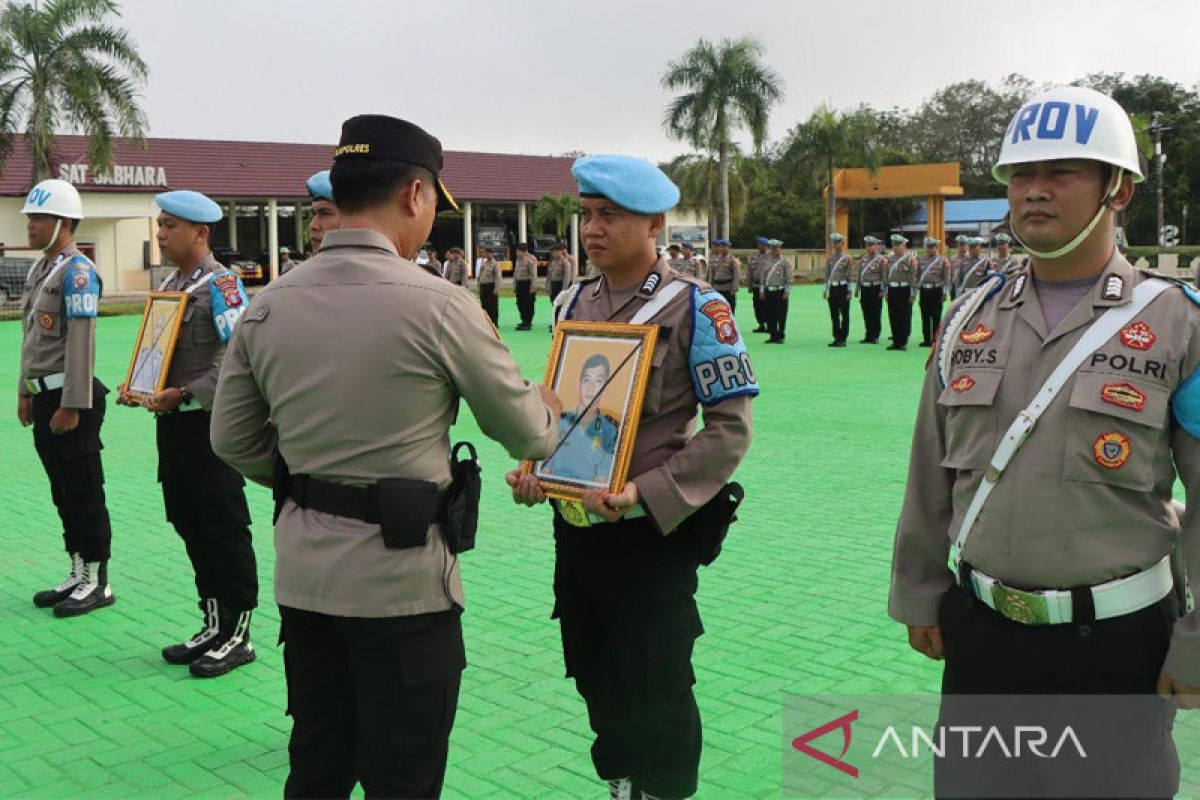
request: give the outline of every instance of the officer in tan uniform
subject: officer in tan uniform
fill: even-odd
[[[282,620],[292,731],[287,797],[347,797],[357,781],[369,797],[437,797],[441,791],[464,658],[459,616],[464,604],[458,559],[443,540],[447,526],[440,504],[451,479],[449,430],[464,399],[485,435],[496,438],[514,458],[547,457],[554,447],[560,404],[552,393],[521,379],[517,365],[471,297],[418,267],[412,260],[430,232],[439,205],[453,203],[437,176],[443,163],[440,142],[410,122],[371,114],[346,121],[331,175],[342,216],[342,229],[328,233],[321,251],[311,262],[258,293],[239,324],[221,373],[214,412],[213,443],[219,455],[255,481],[274,483],[277,494],[275,589]]]
[[[730,250],[731,244],[729,240],[721,239],[713,242],[714,251],[708,266],[708,281],[729,303],[736,312],[736,293],[739,283],[741,265],[740,260],[731,254]]]
[[[854,275],[854,258],[846,251],[845,238],[843,234],[835,232],[830,237],[832,252],[826,261],[823,297],[828,301],[832,327],[833,339],[828,346],[833,347],[845,347],[850,327],[850,298],[853,291]]]
[[[991,259],[983,249],[984,240],[980,237],[970,237],[968,245],[967,269],[960,275],[959,294],[964,295],[979,285],[991,274],[990,269]]]
[[[481,306],[494,325],[498,327],[498,314],[499,310],[498,291],[500,271],[494,250],[490,248],[482,248],[483,256],[477,276],[477,281]]]
[[[81,199],[73,186],[62,180],[45,180],[29,192],[22,213],[26,215],[30,248],[43,252],[27,274],[20,305],[22,332],[17,411],[21,426],[33,426],[34,445],[50,482],[51,496],[62,524],[64,546],[72,565],[69,574],[57,587],[37,592],[32,599],[37,607],[53,607],[56,617],[77,616],[116,602],[106,573],[111,547],[111,526],[105,498],[100,433],[105,414],[107,389],[95,376],[95,325],[102,283],[90,260],[81,254],[74,241],[74,230],[83,216]]]
[[[340,227],[340,215],[333,197],[329,174],[329,170],[324,170],[309,177],[305,183],[311,202],[311,218],[309,224],[309,230],[313,251],[319,250],[325,233]]]
[[[769,238],[761,236],[756,239],[757,251],[749,257],[747,268],[747,288],[752,300],[756,325],[752,333],[766,333],[766,318],[760,289],[763,275],[770,261],[770,255],[768,251]]]
[[[1031,268],[993,276],[952,307],[926,377],[915,427],[908,483],[896,535],[889,614],[907,627],[910,646],[930,658],[945,660],[941,725],[962,724],[968,717],[954,695],[1036,694],[1032,709],[1009,698],[972,718],[970,725],[1010,719],[1004,705],[1020,707],[1028,726],[1041,711],[1072,724],[1088,761],[1011,759],[973,760],[951,754],[936,767],[937,796],[1057,796],[1069,786],[1072,796],[1168,797],[1178,790],[1179,761],[1170,738],[1171,704],[1159,702],[1156,693],[1184,709],[1200,705],[1200,625],[1180,570],[1172,577],[1173,549],[1195,585],[1200,575],[1200,509],[1192,502],[1180,516],[1171,504],[1177,474],[1189,496],[1200,495],[1200,297],[1189,287],[1133,269],[1113,247],[1113,217],[1128,205],[1141,175],[1133,128],[1122,107],[1090,88],[1059,87],[1027,101],[1009,125],[993,175],[1006,186],[1014,230],[1032,256]],[[1143,698],[1114,714],[1111,697],[1092,700],[1088,725],[1055,706],[1058,695],[1123,695]]]
[[[769,335],[766,344],[781,344],[785,342],[786,323],[793,277],[792,260],[784,256],[781,251],[783,241],[771,238],[768,243],[770,260],[763,274],[761,290],[767,322],[767,331]]]
[[[701,743],[700,717],[692,691],[691,655],[695,638],[703,632],[696,603],[698,545],[713,533],[710,512],[726,503],[726,485],[750,442],[750,398],[759,392],[728,302],[704,283],[672,272],[665,259],[654,260],[654,243],[680,193],[665,175],[649,162],[625,156],[597,156],[578,159],[573,166],[583,205],[581,236],[602,277],[579,284],[564,310],[564,320],[628,322],[643,314],[664,333],[656,347],[627,484],[615,495],[604,488],[588,490],[581,508],[555,501],[555,607],[561,626],[567,672],[585,701],[595,738],[591,753],[599,777],[609,782],[612,798],[686,798],[696,792]],[[515,471],[507,476],[517,502],[532,505],[546,500],[534,477]],[[698,404],[703,411],[703,429],[692,435]]]
[[[546,280],[546,292],[552,303],[564,289],[569,287],[574,281],[573,263],[564,244],[558,243],[551,250],[551,259],[547,267]],[[553,332],[553,324],[549,324],[549,329]]]
[[[447,259],[444,266],[443,274],[450,283],[466,288],[468,278],[468,265],[461,247],[452,247],[447,252]]]
[[[933,237],[926,237],[924,241],[927,252],[918,262],[918,286],[922,331],[921,347],[931,347],[941,316],[950,274],[950,265],[948,260],[938,252],[941,241]]]
[[[691,277],[700,278],[702,271],[702,259],[695,252],[694,246],[689,242],[683,242],[682,247],[683,251],[682,255],[684,262],[680,270],[680,274],[687,275]]]
[[[964,275],[973,263],[969,253],[969,245],[970,237],[960,234],[955,237],[957,253],[950,261],[950,268],[946,283],[952,300],[957,298]]]
[[[211,230],[223,215],[221,207],[205,195],[189,191],[172,191],[155,197],[160,210],[157,239],[163,256],[177,267],[157,289],[186,294],[184,315],[163,390],[139,401],[129,397],[123,384],[118,404],[141,407],[155,414],[158,473],[167,518],[184,543],[193,571],[204,624],[192,638],[163,648],[162,657],[170,664],[186,665],[194,677],[218,677],[257,658],[250,638],[250,623],[258,592],[256,561],[251,541],[250,520],[242,476],[215,456],[210,443],[211,411],[224,349],[249,301],[238,276],[214,260],[210,246]]]
[[[865,327],[865,337],[860,343],[877,344],[882,328],[882,310],[886,284],[887,258],[881,254],[882,240],[868,234],[864,239],[867,252],[856,264],[857,282],[854,295],[860,297],[860,305]]]
[[[281,275],[285,274],[297,266],[297,262],[291,259],[291,249],[287,247],[281,247],[279,251],[280,262],[279,273]]]
[[[996,245],[996,256],[991,259],[990,271],[1010,274],[1020,267],[1021,263],[1011,252],[1012,237],[1003,232],[995,235],[993,239]]]
[[[887,350],[907,350],[907,342],[911,332],[911,310],[916,298],[916,286],[919,275],[916,257],[907,250],[908,239],[900,234],[891,234],[890,239],[893,249],[887,268],[887,285],[885,289],[889,323],[892,335],[892,343]]]
[[[671,243],[667,249],[667,261],[670,267],[675,271],[680,274],[684,273],[687,259],[683,255],[683,249],[679,244]]]
[[[515,330],[531,330],[535,307],[537,267],[537,258],[530,254],[526,243],[517,243],[516,248],[517,253],[513,269],[514,291],[521,323],[516,326]]]

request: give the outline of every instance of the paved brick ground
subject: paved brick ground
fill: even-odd
[[[751,334],[751,352],[765,392],[755,405],[755,442],[738,476],[750,495],[721,560],[702,573],[700,599],[708,633],[697,646],[698,695],[707,734],[699,797],[767,798],[781,791],[781,699],[786,693],[891,693],[933,691],[939,670],[906,648],[901,630],[884,615],[892,533],[902,490],[912,418],[925,350],[894,353],[863,345],[828,350],[828,315],[815,287],[794,293],[788,343],[766,348]],[[152,422],[146,414],[110,406],[105,432],[105,464],[115,536],[111,577],[118,601],[114,607],[78,620],[58,620],[28,602],[32,592],[60,580],[64,566],[58,527],[29,433],[18,426],[11,408],[0,407],[0,614],[0,796],[39,798],[278,797],[286,771],[287,720],[281,652],[273,645],[279,623],[270,595],[272,563],[268,495],[258,488],[249,489],[265,601],[256,622],[259,662],[218,681],[197,681],[159,659],[160,646],[193,632],[198,622],[188,564],[181,544],[164,519],[155,478]],[[584,708],[563,676],[556,625],[549,619],[552,548],[546,511],[518,508],[508,500],[501,475],[511,465],[500,449],[482,438],[466,412],[453,435],[480,442],[486,482],[480,548],[463,559],[469,611],[464,618],[470,660],[452,744],[446,797],[601,797],[591,770]],[[541,297],[533,332],[514,332],[515,304],[502,301],[502,331],[527,375],[541,376],[548,346],[548,303]],[[109,386],[120,382],[136,330],[135,317],[100,320],[99,374]],[[20,329],[0,322],[0,386],[15,386]],[[745,295],[737,313],[744,332],[754,326]],[[1197,751],[1196,723],[1190,720],[1178,732]],[[852,342],[862,336],[856,308]]]

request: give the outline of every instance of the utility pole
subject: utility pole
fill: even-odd
[[[1161,112],[1153,112],[1150,127],[1150,131],[1154,138],[1155,152],[1156,183],[1157,217],[1156,236],[1161,247],[1162,242],[1164,223],[1163,190],[1163,168],[1166,156],[1162,153],[1162,134],[1164,127],[1161,123]]]

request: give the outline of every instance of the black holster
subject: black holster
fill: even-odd
[[[744,489],[738,482],[730,482],[723,487],[711,500],[687,518],[672,536],[683,536],[691,549],[697,563],[706,566],[711,565],[721,553],[722,547],[730,526],[737,521],[736,511],[744,498]]]
[[[289,495],[291,486],[291,475],[287,464],[280,452],[276,450],[273,470],[272,489],[272,494],[274,506],[272,524],[276,523],[280,515],[285,501]]]
[[[474,549],[478,523],[481,487],[481,471],[476,450],[472,444],[464,441],[454,445],[451,455],[452,482],[446,493],[443,518],[443,532],[448,550],[454,555]],[[470,458],[459,460],[459,451],[466,447]]]

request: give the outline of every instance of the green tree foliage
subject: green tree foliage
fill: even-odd
[[[51,176],[55,134],[80,132],[88,137],[88,159],[95,168],[111,168],[114,137],[122,136],[141,141],[147,124],[136,100],[149,71],[126,31],[107,22],[121,13],[113,0],[51,0],[40,6],[8,2],[0,13],[0,166],[10,153],[14,134],[26,133],[32,150],[33,183]]]
[[[682,211],[694,213],[709,218],[709,239],[721,238],[717,227],[721,212],[721,188],[719,163],[708,155],[680,155],[662,168],[680,190],[680,201],[677,207]],[[743,180],[742,172],[751,170],[750,160],[735,155],[733,166],[728,175],[729,215],[732,225],[744,218],[749,194],[747,181]]]
[[[579,201],[571,195],[564,194],[558,196],[544,195],[540,198],[531,217],[531,224],[535,231],[543,233],[550,231],[554,233],[559,241],[564,241],[568,232],[572,215],[578,213],[581,209]]]
[[[760,151],[765,141],[770,107],[783,98],[783,79],[762,63],[763,47],[753,38],[725,39],[716,45],[702,39],[678,60],[669,62],[662,78],[662,86],[669,90],[685,90],[668,105],[663,124],[668,134],[716,157],[718,172],[720,222],[719,227],[722,237],[728,238],[730,226],[730,203],[729,170],[734,134],[741,127],[749,131],[756,151]]]

